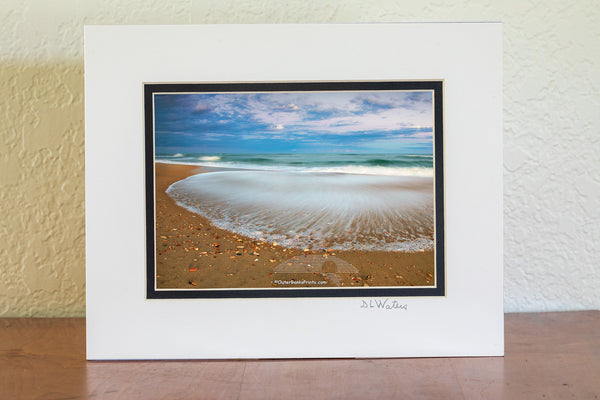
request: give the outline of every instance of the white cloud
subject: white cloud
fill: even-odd
[[[425,96],[415,99],[414,92],[323,92],[319,93],[293,92],[292,93],[244,94],[236,94],[217,96],[210,100],[213,110],[227,119],[233,116],[237,119],[243,116],[248,119],[268,126],[272,130],[291,132],[342,134],[360,133],[373,130],[383,132],[411,128],[431,128],[433,123],[433,113],[431,101]]]
[[[212,110],[212,107],[202,101],[199,101],[194,108],[194,112],[196,113],[203,114],[208,112]]]
[[[418,132],[410,135],[411,138],[433,138],[433,132],[429,131],[430,132]]]
[[[307,121],[301,125],[307,128],[318,131],[326,131],[330,133],[346,134],[350,134],[354,132],[375,131],[391,131],[410,128],[431,128],[432,124],[432,114],[423,113],[416,111],[404,109],[388,109],[379,112],[375,112],[358,115],[335,117],[319,120]]]
[[[285,104],[277,107],[275,108],[281,109],[285,111],[295,111],[299,110],[299,108],[296,104],[292,103],[288,104]]]

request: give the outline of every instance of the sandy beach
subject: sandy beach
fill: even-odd
[[[393,251],[339,251],[328,249],[313,250],[294,248],[286,248],[278,244],[258,241],[213,226],[209,220],[180,206],[165,192],[171,184],[192,175],[207,172],[206,168],[188,165],[155,163],[156,207],[156,285],[157,289],[178,288],[191,289],[220,288],[326,287],[359,287],[386,286],[397,287],[434,285],[434,251],[407,252]]]

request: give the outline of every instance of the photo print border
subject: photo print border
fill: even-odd
[[[284,298],[323,297],[404,297],[425,296],[438,297],[446,295],[444,192],[444,80],[403,81],[334,81],[312,82],[246,82],[222,83],[143,83],[144,98],[145,146],[146,228],[146,299],[152,299]],[[155,114],[153,98],[155,94],[168,93],[288,92],[367,91],[417,91],[432,90],[434,114],[433,129],[435,244],[434,255],[435,285],[430,287],[386,286],[321,288],[313,287],[291,288],[287,287],[273,288],[212,288],[166,289],[156,288],[156,249],[155,174],[154,170],[155,156],[155,137],[154,132]]]

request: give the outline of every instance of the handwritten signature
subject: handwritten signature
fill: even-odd
[[[367,309],[373,309],[394,310],[407,310],[407,304],[403,304],[396,300],[387,298],[385,299],[377,299],[361,300],[360,308]]]

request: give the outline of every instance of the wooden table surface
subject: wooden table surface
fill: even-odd
[[[512,314],[505,315],[505,357],[404,359],[241,360],[234,361],[136,361],[86,362],[85,357],[85,319],[0,319],[0,399],[42,399],[46,400],[101,399],[356,399],[600,399],[600,311]]]

